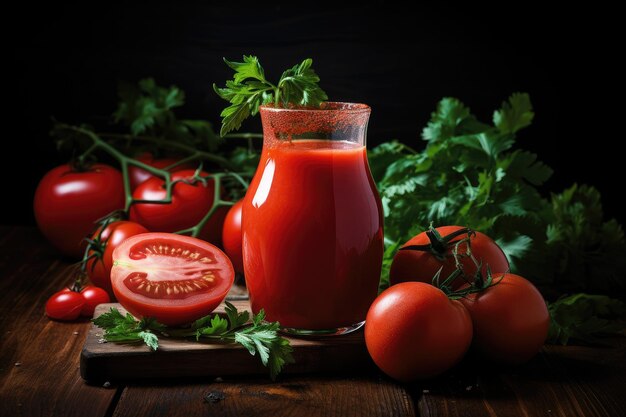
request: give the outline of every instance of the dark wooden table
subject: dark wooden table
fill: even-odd
[[[350,375],[284,375],[274,382],[263,376],[252,378],[217,378],[115,382],[96,386],[86,384],[79,376],[79,356],[89,324],[87,320],[75,323],[61,323],[48,320],[43,311],[47,297],[69,283],[68,262],[60,259],[35,228],[0,226],[0,416],[167,416],[327,416],[626,416],[626,344],[623,339],[612,339],[609,347],[545,347],[541,354],[525,366],[505,368],[486,365],[475,358],[469,358],[447,374],[434,380],[406,385],[398,384],[373,369]]]

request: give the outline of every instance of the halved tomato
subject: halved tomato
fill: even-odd
[[[152,317],[167,325],[179,325],[191,322],[212,312],[226,296],[234,281],[234,270],[231,262],[225,254],[212,244],[196,238],[167,233],[145,233],[130,237],[114,250],[113,255],[114,263],[111,272],[111,282],[115,296],[125,309],[137,317]]]

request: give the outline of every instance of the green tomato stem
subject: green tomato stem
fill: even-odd
[[[91,144],[87,150],[78,157],[79,164],[83,164],[87,156],[98,150],[102,150],[117,160],[121,167],[125,197],[125,207],[123,211],[125,217],[127,217],[132,204],[148,203],[153,204],[168,204],[172,202],[173,187],[179,181],[172,181],[170,172],[166,169],[156,168],[127,156],[101,138],[104,137],[131,140],[139,139],[175,149],[181,150],[192,154],[167,168],[173,167],[193,160],[202,159],[211,161],[219,164],[226,169],[234,168],[232,163],[223,157],[198,150],[183,144],[168,141],[158,138],[109,133],[99,134],[81,127],[58,123],[57,128],[71,131],[82,135],[91,140]],[[166,192],[165,198],[161,200],[142,200],[133,198],[130,182],[129,171],[129,165],[135,166],[164,179]],[[218,208],[232,206],[234,202],[221,199],[221,191],[222,179],[232,178],[244,188],[248,189],[248,182],[239,174],[235,172],[224,172],[197,178],[205,184],[207,179],[211,179],[215,181],[213,202],[212,206],[198,224],[190,228],[178,231],[177,234],[190,234],[194,237],[198,236],[206,223],[213,215]],[[89,254],[90,250],[97,249],[90,244],[85,250],[80,271],[85,272],[86,262],[94,256]],[[102,232],[110,220],[119,218],[121,212],[115,211],[100,221]],[[102,252],[105,242],[101,242],[99,235],[96,242],[92,242]],[[237,136],[250,140],[255,134],[237,134]],[[196,171],[196,177],[200,174],[201,167]]]

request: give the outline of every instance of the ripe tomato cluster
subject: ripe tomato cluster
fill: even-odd
[[[47,239],[63,254],[74,259],[83,256],[83,269],[93,284],[107,294],[107,300],[117,297],[111,285],[111,272],[113,265],[113,253],[124,241],[133,236],[150,232],[174,232],[194,228],[214,206],[217,194],[215,184],[205,171],[197,171],[188,163],[175,165],[179,160],[175,158],[155,158],[149,153],[143,153],[136,160],[153,167],[170,170],[173,184],[171,188],[171,201],[167,203],[157,202],[166,198],[165,180],[131,164],[128,168],[128,178],[134,203],[130,207],[127,220],[123,220],[124,216],[111,216],[112,213],[122,212],[127,206],[123,175],[120,171],[109,165],[99,164],[76,166],[69,164],[52,169],[41,180],[36,191],[34,201],[34,212],[39,228]],[[199,232],[198,237],[219,246],[225,241],[226,251],[237,266],[237,271],[243,273],[241,256],[241,210],[236,206],[231,210],[227,207],[218,207]],[[47,310],[49,317],[65,320],[76,319],[78,306],[84,307],[80,292],[65,290],[51,296]]]
[[[456,226],[447,226],[423,232],[407,242],[395,256],[390,271],[390,281],[393,285],[379,295],[370,308],[366,319],[365,338],[369,353],[380,369],[400,382],[427,378],[443,373],[461,360],[470,346],[491,360],[509,363],[522,363],[532,358],[541,348],[547,336],[549,325],[549,314],[544,299],[538,290],[526,279],[508,272],[509,265],[503,252],[493,240],[481,233]]]
[[[64,321],[71,321],[76,319],[80,316],[88,317],[92,317],[96,306],[100,304],[110,302],[110,298],[106,291],[98,287],[88,286],[80,290],[75,290],[70,288],[66,288],[52,295],[48,300],[45,307],[46,314],[53,319]]]

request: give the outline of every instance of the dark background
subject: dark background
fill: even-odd
[[[622,86],[617,75],[624,72],[617,59],[622,52],[611,12],[564,10],[552,12],[529,6],[495,15],[476,10],[451,8],[427,9],[418,5],[416,13],[379,4],[318,9],[266,4],[252,8],[206,5],[107,5],[21,6],[4,17],[16,26],[3,35],[9,56],[5,81],[9,111],[5,120],[3,172],[12,203],[4,205],[4,222],[34,224],[31,203],[36,183],[47,170],[63,162],[48,134],[51,116],[70,123],[88,122],[105,129],[116,104],[117,80],[133,81],[152,75],[160,85],[176,84],[187,93],[187,104],[179,114],[219,122],[219,113],[225,104],[210,90],[213,82],[221,84],[232,75],[220,58],[240,59],[243,53],[258,55],[270,79],[279,77],[282,71],[308,57],[314,58],[314,67],[322,79],[321,85],[333,100],[365,102],[373,108],[369,132],[370,146],[395,137],[421,149],[420,133],[437,101],[444,96],[458,96],[481,119],[490,120],[493,110],[514,91],[529,92],[536,111],[535,123],[520,135],[519,146],[535,152],[556,171],[544,191],[558,191],[576,181],[595,185],[601,190],[607,214],[625,221],[618,201],[624,185],[616,187],[615,180],[624,178],[617,143],[623,135],[621,107],[608,104],[611,97],[619,98]],[[260,122],[254,119],[241,130],[260,131]]]

